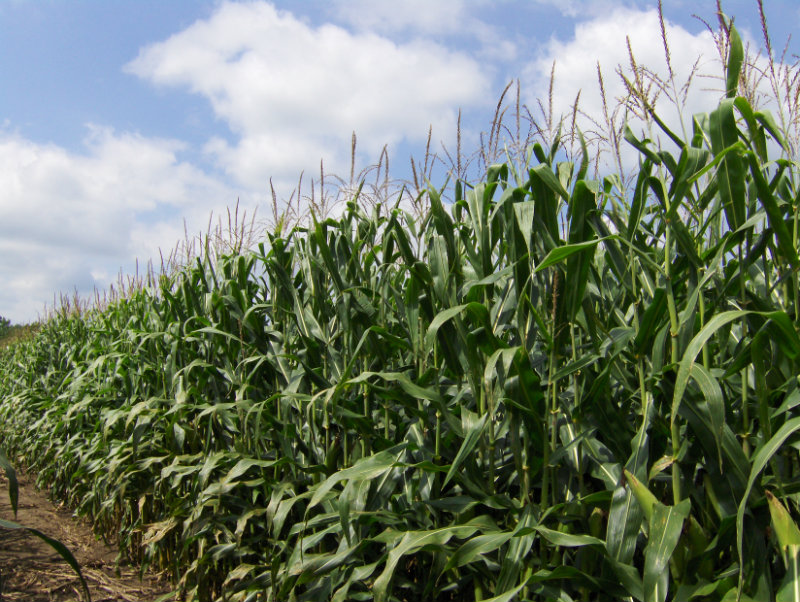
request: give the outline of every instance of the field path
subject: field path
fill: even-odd
[[[38,491],[26,476],[18,473],[19,487],[19,506],[16,522],[27,527],[32,527],[63,542],[74,553],[89,586],[93,602],[152,602],[170,591],[169,584],[147,576],[140,582],[136,567],[124,566],[117,568],[115,564],[116,551],[113,547],[95,539],[88,524],[72,516],[70,512],[53,504],[44,492]],[[0,529],[0,602],[24,601],[29,602],[75,602],[84,600],[78,578],[56,552],[39,539],[26,531]],[[8,497],[8,484],[3,474],[0,478],[0,518],[13,521],[14,517]]]

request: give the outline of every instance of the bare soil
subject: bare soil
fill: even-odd
[[[78,561],[94,602],[152,602],[168,594],[172,589],[166,580],[147,575],[141,581],[137,567],[115,565],[116,549],[95,538],[88,523],[72,516],[70,512],[53,504],[42,491],[36,490],[30,478],[18,472],[19,490],[18,514],[15,521],[8,494],[8,484],[4,475],[0,473],[0,518],[36,529],[66,545]],[[0,602],[24,601],[29,602],[76,602],[85,600],[78,577],[57,553],[43,541],[26,531],[0,528]],[[170,595],[165,600],[175,600]]]

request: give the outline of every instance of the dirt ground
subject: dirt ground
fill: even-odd
[[[140,581],[136,567],[115,565],[116,550],[94,537],[88,524],[72,517],[71,513],[54,505],[43,492],[38,491],[24,474],[17,474],[20,488],[17,519],[13,515],[8,494],[8,482],[0,471],[0,518],[34,528],[64,543],[77,559],[90,590],[92,602],[153,602],[168,594],[171,588],[167,582],[148,576]],[[76,602],[85,600],[77,576],[55,551],[28,531],[0,529],[0,602]],[[171,595],[164,600],[175,600]]]

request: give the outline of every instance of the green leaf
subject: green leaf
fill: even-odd
[[[497,591],[509,591],[517,582],[526,559],[529,555],[535,539],[534,534],[518,534],[521,532],[525,532],[535,526],[534,521],[534,513],[532,505],[526,505],[521,517],[514,531],[515,535],[511,540],[501,560],[501,569],[497,581]]]
[[[628,565],[632,564],[636,546],[636,539],[641,526],[644,514],[641,506],[636,500],[632,489],[628,487],[618,487],[614,490],[610,509],[607,528],[606,543],[610,558],[622,565]]]
[[[773,524],[773,528],[781,547],[795,546],[800,545],[800,531],[787,510],[775,496],[769,491],[765,491]]]
[[[533,254],[534,245],[533,234],[534,234],[533,227],[535,211],[535,201],[525,201],[513,204],[516,221],[524,240],[529,254]]]
[[[745,171],[742,159],[738,152],[728,152],[718,164],[717,175],[720,196],[729,226],[734,230],[740,227],[746,219],[745,210],[746,194]],[[714,154],[718,155],[738,141],[739,133],[734,112],[733,99],[725,99],[720,104],[717,109],[710,114],[709,119],[710,135]]]
[[[309,503],[305,513],[321,502],[328,492],[339,482],[345,480],[360,480],[373,479],[393,468],[403,454],[405,446],[398,446],[390,450],[385,450],[361,459],[351,467],[339,471],[333,474],[317,486]]]
[[[648,200],[647,184],[651,175],[653,163],[651,160],[646,160],[640,166],[632,196],[629,213],[627,221],[625,237],[628,242],[632,241],[638,232],[642,216]]]
[[[776,602],[800,602],[800,531],[788,511],[770,491],[765,491],[768,502],[774,530],[783,553],[787,571],[776,596]]]
[[[549,377],[549,383],[556,383],[565,377],[582,370],[588,366],[592,365],[600,359],[600,355],[587,354],[572,362],[570,362]]]
[[[719,165],[730,152],[744,152],[748,149],[745,144],[740,140],[737,140],[736,142],[718,152],[715,156],[713,160],[691,176],[688,176],[687,183],[691,184],[698,180],[708,172]]]
[[[642,140],[638,140],[633,132],[626,123],[624,130],[624,139],[643,154],[655,165],[661,165],[662,162],[659,156],[646,145],[651,141],[648,139]]]
[[[550,251],[542,261],[533,271],[536,273],[551,266],[563,261],[576,253],[579,253],[594,248],[597,244],[606,239],[599,239],[581,243],[569,244],[560,246]]]
[[[594,237],[594,231],[589,220],[591,214],[596,211],[597,198],[596,191],[583,180],[576,182],[570,201],[568,214],[569,226],[568,243],[573,244],[581,244],[592,241]],[[573,321],[580,308],[589,279],[589,272],[593,262],[591,253],[572,254],[567,260],[566,279],[564,292],[568,318]]]
[[[255,466],[262,468],[273,467],[276,463],[276,461],[268,460],[260,460],[252,458],[241,458],[228,473],[225,478],[227,481],[232,481],[245,474],[247,470]]]
[[[724,400],[722,390],[716,378],[700,364],[692,363],[690,370],[690,375],[697,383],[703,393],[708,404],[712,430],[717,450],[720,467],[722,467],[722,461],[721,440],[725,419],[725,411]]]
[[[692,375],[694,361],[706,343],[720,328],[737,319],[744,317],[750,312],[739,310],[731,310],[714,316],[690,342],[679,365],[673,397],[671,415],[671,422],[674,423],[678,416],[678,411],[688,384],[688,380]],[[698,370],[694,373],[700,374]]]
[[[632,597],[639,601],[644,600],[644,593],[642,581],[636,567],[620,562],[615,557],[607,557],[605,560],[610,564],[620,583],[628,592]]]
[[[504,593],[489,599],[484,600],[483,602],[509,602],[514,599],[526,584],[524,581],[523,583],[512,589]]]
[[[762,167],[759,163],[758,158],[754,153],[748,153],[748,158],[759,199],[766,210],[771,228],[775,235],[782,257],[796,269],[800,269],[800,259],[791,234],[785,223],[783,215],[772,192],[761,171]]]
[[[403,391],[416,398],[437,402],[441,402],[442,398],[440,394],[431,388],[423,387],[415,383],[404,373],[388,372],[364,372],[346,382],[349,384],[357,384],[367,382],[373,377],[377,377],[387,382],[396,382]]]
[[[734,25],[730,22],[729,33],[729,44],[728,61],[726,73],[726,96],[733,99],[737,93],[740,74],[744,58],[744,53],[742,41]]]
[[[653,296],[652,300],[646,309],[640,320],[640,324],[634,342],[634,346],[638,354],[642,354],[652,341],[659,327],[665,322],[667,314],[667,300],[665,288],[658,288]]]
[[[752,107],[747,99],[743,97],[737,97],[734,101],[735,106],[746,122],[749,134],[749,140],[751,148],[754,148],[760,160],[766,162],[768,158],[766,142],[766,137],[764,133],[764,128],[759,125]]]
[[[756,480],[771,458],[779,451],[786,440],[800,430],[800,417],[796,417],[785,422],[776,432],[771,439],[758,448],[753,457],[751,469],[746,488],[738,509],[736,520],[737,536],[737,551],[740,561],[740,566],[744,566],[743,550],[744,516],[750,494]],[[744,583],[744,574],[740,567],[738,592],[741,594]]]
[[[666,599],[670,574],[667,569],[667,565],[680,538],[684,521],[688,516],[691,509],[690,500],[686,499],[675,506],[666,506],[660,503],[655,503],[651,518],[647,545],[645,549],[645,561],[643,579],[645,602],[662,602]]]
[[[626,469],[624,469],[625,478],[644,513],[645,517],[649,524],[652,521],[654,509],[658,501],[656,497],[649,490],[646,486],[642,483],[630,472]]]
[[[390,551],[383,571],[374,582],[372,592],[377,602],[383,602],[387,599],[389,594],[388,590],[396,565],[404,555],[412,553],[426,546],[440,547],[447,543],[452,537],[463,538],[469,537],[478,530],[477,526],[463,525],[459,526],[451,526],[429,531],[411,531],[405,532],[400,540]]]
[[[770,111],[756,111],[754,114],[755,119],[761,124],[763,128],[767,130],[770,134],[782,148],[786,149],[786,144],[782,136],[781,131],[773,116]]]
[[[479,417],[465,408],[462,408],[462,419],[465,436],[461,446],[458,451],[449,469],[441,487],[444,488],[458,470],[463,462],[472,452],[480,439],[487,422],[488,414]]]
[[[605,542],[595,537],[583,534],[574,534],[564,533],[557,531],[538,525],[533,528],[546,540],[555,545],[565,547],[578,547],[594,545],[605,546]]]
[[[470,539],[455,551],[449,558],[441,573],[442,575],[449,570],[455,568],[474,562],[476,558],[481,557],[494,551],[509,541],[513,535],[513,532],[503,532],[501,533],[490,533],[477,536]]]
[[[556,176],[547,164],[541,164],[531,169],[531,175],[534,176],[542,182],[546,187],[566,201],[569,199],[569,194]]]

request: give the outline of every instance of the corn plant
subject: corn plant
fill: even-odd
[[[627,128],[619,136],[641,152],[638,170],[629,188],[618,176],[590,179],[591,155],[581,136],[575,161],[567,158],[561,138],[533,143],[524,159],[491,165],[480,182],[421,191],[425,204],[348,202],[341,217],[318,217],[271,233],[256,249],[196,257],[195,262],[94,312],[54,314],[35,336],[2,351],[0,442],[58,496],[92,519],[99,533],[118,538],[121,554],[171,573],[185,598],[195,600],[495,600],[798,600],[796,509],[800,478],[797,456],[800,344],[799,174],[784,130],[771,115],[737,94],[745,55],[734,27],[726,25],[726,95],[711,113],[694,115],[688,141],[670,129],[643,97],[634,98],[673,150]]]

